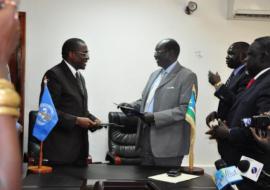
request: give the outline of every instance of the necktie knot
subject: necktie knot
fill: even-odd
[[[77,71],[75,75],[77,80],[80,79],[80,73]]]

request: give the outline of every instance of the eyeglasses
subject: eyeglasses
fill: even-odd
[[[89,57],[89,52],[84,52],[76,51],[76,53],[77,53],[82,57]]]
[[[162,54],[167,52],[167,50],[157,50],[159,51],[155,51],[154,54]]]

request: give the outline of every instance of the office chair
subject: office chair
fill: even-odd
[[[108,151],[105,159],[111,163],[109,164],[113,164],[120,165],[120,164],[127,165],[135,165],[140,164],[141,160],[139,151],[135,149],[136,138],[137,126],[138,118],[136,117],[127,117],[124,113],[120,112],[109,112],[108,116],[109,118],[109,123],[115,123],[119,125],[123,125],[124,127],[123,128],[117,127],[109,127],[108,132]]]
[[[29,112],[29,120],[28,139],[28,152],[26,153],[24,153],[24,162],[28,162],[28,165],[34,165],[38,164],[40,148],[40,141],[35,137],[32,134],[38,112],[37,110],[33,110]],[[86,159],[87,164],[92,164],[92,159],[91,155],[88,155],[88,157]],[[48,161],[45,157],[43,160],[43,164],[44,163],[50,164],[49,159]]]
[[[40,145],[40,141],[37,139],[32,135],[33,129],[36,119],[38,112],[39,111],[33,110],[29,112],[29,119],[28,136],[28,152],[26,153],[24,153],[24,162],[28,162],[29,165],[37,164],[38,163],[39,155]]]

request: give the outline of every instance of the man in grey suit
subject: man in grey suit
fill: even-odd
[[[197,92],[197,78],[195,73],[179,64],[177,60],[180,50],[179,44],[173,39],[164,39],[159,42],[156,47],[154,56],[158,64],[161,68],[152,73],[142,93],[142,98],[130,104],[125,103],[119,104],[122,106],[130,106],[143,113],[138,126],[137,137],[137,147],[141,149],[142,165],[163,166],[180,166],[184,155],[188,154],[190,141],[190,127],[185,118],[186,112],[192,92],[192,87],[194,86]]]

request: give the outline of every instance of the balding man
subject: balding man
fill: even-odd
[[[180,45],[173,39],[163,39],[156,46],[154,56],[159,67],[161,68],[152,73],[142,93],[142,98],[129,105],[144,113],[144,122],[140,122],[138,126],[138,135],[137,146],[141,148],[142,165],[161,166],[180,166],[184,155],[188,154],[189,150],[190,130],[190,126],[185,120],[185,116],[193,88],[193,86],[197,92],[197,77],[192,71],[184,67],[177,61],[180,51]],[[122,105],[126,105],[124,102]]]

